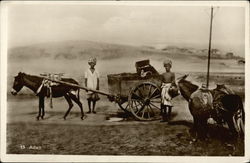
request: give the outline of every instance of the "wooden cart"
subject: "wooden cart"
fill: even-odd
[[[149,64],[149,60],[142,61],[136,62],[136,67],[137,73],[130,73],[112,74],[108,75],[108,79],[109,93],[117,97],[120,100],[116,100],[121,109],[132,114],[137,120],[152,120],[159,119],[160,117],[161,92],[160,89],[161,81],[161,77],[157,71]]]

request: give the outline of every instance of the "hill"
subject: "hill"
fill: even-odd
[[[8,58],[11,60],[25,60],[41,58],[62,59],[72,60],[74,59],[81,60],[89,58],[90,56],[94,56],[100,59],[107,59],[126,58],[130,57],[141,56],[145,57],[152,56],[169,57],[173,59],[194,57],[201,59],[207,59],[207,49],[186,48],[174,46],[167,46],[161,49],[157,49],[152,46],[134,46],[115,44],[98,42],[86,41],[64,41],[62,42],[55,42],[36,44],[28,46],[17,47],[9,49]],[[221,51],[217,49],[212,49],[212,53],[211,58],[216,59],[242,59],[241,57],[235,56],[231,53],[226,53]]]
[[[85,59],[91,57],[89,56],[94,56],[100,59],[112,59],[132,56],[149,55],[159,55],[166,54],[166,52],[162,52],[161,50],[151,49],[147,47],[137,47],[131,46],[105,43],[86,41],[67,41],[63,42],[58,42],[38,44],[28,46],[18,47],[10,49],[8,55],[9,59],[24,59],[24,60],[43,57],[42,58],[65,59]]]
[[[190,55],[194,55],[200,58],[205,59],[208,57],[208,49],[204,49],[188,48],[182,48],[175,46],[167,46],[163,48],[162,47],[162,51],[174,54]],[[239,60],[243,59],[242,57],[235,55],[231,52],[225,52],[218,49],[211,49],[211,58],[214,59],[235,59]]]

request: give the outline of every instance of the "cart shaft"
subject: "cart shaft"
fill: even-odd
[[[89,89],[89,88],[75,84],[70,83],[58,80],[54,80],[46,77],[41,77],[44,79],[54,82],[67,85],[69,86],[76,87],[80,89],[87,90],[85,91],[90,91],[96,93],[107,96],[111,96],[113,95],[97,90]]]

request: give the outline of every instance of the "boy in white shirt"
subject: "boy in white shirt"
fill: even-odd
[[[85,73],[85,86],[90,89],[95,90],[99,90],[99,74],[95,68],[96,62],[97,62],[96,58],[90,58],[88,61],[88,65],[89,63],[90,67]],[[100,99],[97,93],[91,92],[92,91],[87,91],[87,98],[89,110],[87,113],[91,113],[91,102],[93,103],[92,108],[92,113],[96,114],[95,109],[96,101],[98,101]]]
[[[161,98],[161,106],[162,122],[167,122],[170,118],[173,105],[172,104],[172,98],[173,98],[171,93],[169,92],[173,91],[178,92],[177,87],[175,81],[175,73],[173,72],[171,72],[172,62],[171,60],[167,59],[163,62],[163,66],[165,67],[166,73],[165,71],[162,75],[162,84],[161,89],[162,87]],[[168,109],[168,114],[167,112]]]

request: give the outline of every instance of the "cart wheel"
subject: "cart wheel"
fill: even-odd
[[[128,100],[124,100],[126,101],[122,101],[119,103],[118,104],[121,109],[126,112],[130,112]]]
[[[160,119],[160,114],[161,96],[161,92],[157,85],[154,84],[149,82],[143,82],[131,90],[129,96],[128,100],[130,112],[132,113],[137,120],[146,120],[144,121],[151,120],[155,120]]]

